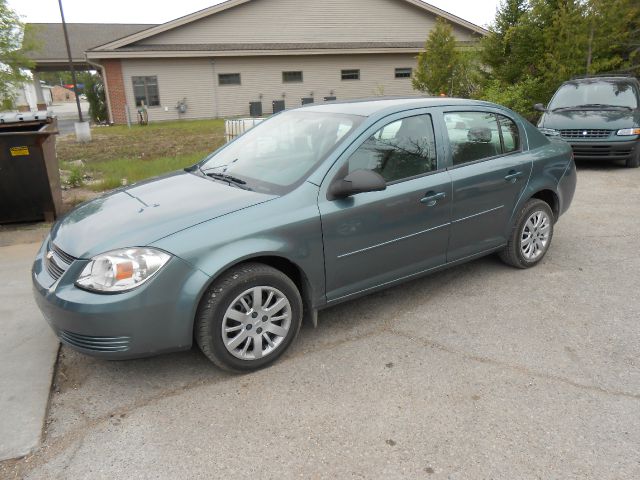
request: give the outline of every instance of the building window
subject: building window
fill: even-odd
[[[159,92],[157,78],[157,76],[137,76],[132,78],[135,101],[136,106],[142,106],[142,104],[152,107],[160,105]]]
[[[358,69],[354,69],[350,70],[342,70],[341,72],[341,76],[342,80],[360,80],[360,70]]]
[[[238,73],[231,73],[227,74],[220,74],[218,75],[219,79],[219,85],[223,86],[224,85],[241,85],[241,75]]]
[[[301,71],[289,71],[285,72],[282,72],[282,75],[283,83],[299,83],[303,82],[303,72]]]
[[[395,78],[410,78],[412,75],[412,68],[396,68],[395,71]]]

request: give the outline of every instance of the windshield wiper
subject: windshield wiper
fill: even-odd
[[[221,180],[229,182],[230,184],[234,184],[240,186],[244,186],[247,182],[234,176],[222,173],[208,172],[210,173],[205,173],[205,175],[212,178]],[[244,187],[242,188],[248,189],[248,187]]]
[[[603,110],[608,109],[618,109],[633,110],[631,107],[618,105],[602,104],[596,103],[594,104],[585,104],[567,107],[562,107],[556,108],[552,110],[553,112],[558,111],[578,110],[594,108]]]

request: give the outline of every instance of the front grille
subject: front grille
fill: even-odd
[[[608,138],[611,134],[613,130],[595,129],[567,129],[563,130],[559,130],[562,138],[576,139],[580,138],[591,139],[597,138],[601,139],[604,138]]]
[[[613,160],[623,160],[631,156],[633,152],[633,147],[619,147],[615,148],[611,145],[583,144],[576,144],[578,143],[572,145],[574,155],[576,159],[586,159],[590,158],[594,159],[603,158],[607,158]]]
[[[99,352],[123,352],[129,350],[130,338],[126,336],[112,337],[102,337],[81,335],[64,330],[60,330],[59,333],[60,340],[72,346],[88,350]]]
[[[50,276],[57,281],[62,275],[76,259],[76,258],[68,254],[60,249],[51,242],[49,242],[47,246],[47,252],[45,258],[45,266]]]

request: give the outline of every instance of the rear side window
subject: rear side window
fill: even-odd
[[[497,115],[503,142],[503,153],[511,153],[520,150],[520,139],[518,127],[511,119],[501,115]]]
[[[453,165],[455,166],[520,150],[520,137],[517,125],[510,119],[504,116],[486,112],[452,112],[445,114],[445,121],[453,159]]]
[[[388,182],[393,182],[425,174],[437,169],[437,159],[433,127],[430,115],[419,115],[398,120],[386,125],[371,136],[353,153],[349,160],[349,172],[360,169],[368,169],[377,172]]]

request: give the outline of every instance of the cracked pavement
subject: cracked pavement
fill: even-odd
[[[505,479],[564,478],[632,479],[640,477],[640,312],[638,239],[640,235],[640,171],[600,163],[579,165],[578,190],[572,207],[557,225],[551,250],[539,267],[525,271],[508,268],[492,256],[320,312],[318,329],[305,325],[293,347],[274,367],[248,375],[231,375],[214,368],[197,350],[136,361],[109,362],[88,358],[62,347],[55,378],[43,447],[26,458],[0,464],[0,478],[60,479],[102,478],[387,478]]]

